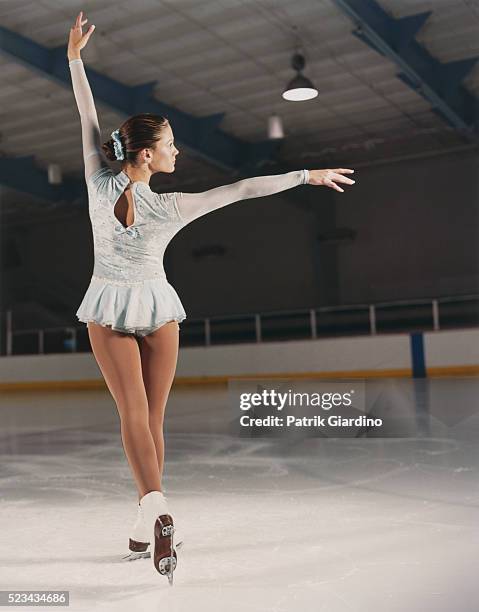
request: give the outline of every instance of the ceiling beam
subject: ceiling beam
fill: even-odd
[[[71,202],[80,198],[83,200],[87,194],[85,182],[72,179],[64,178],[60,185],[53,185],[48,182],[47,172],[35,165],[35,160],[34,156],[25,156],[23,157],[0,157],[0,184],[24,193],[28,193],[41,199],[55,202],[66,201]]]
[[[337,7],[343,11],[355,24],[357,28],[351,32],[363,42],[396,64],[400,70],[397,76],[408,86],[430,103],[434,112],[443,120],[463,135],[466,140],[477,142],[479,129],[479,100],[462,85],[462,81],[475,65],[479,58],[475,57],[447,63],[441,63],[428,52],[414,37],[430,16],[431,11],[396,19],[383,10],[376,0],[333,0]]]

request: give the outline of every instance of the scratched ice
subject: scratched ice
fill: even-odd
[[[185,538],[172,589],[148,559],[127,563],[121,560],[128,544],[128,532],[136,512],[136,493],[121,444],[116,410],[107,391],[4,394],[1,401],[1,516],[0,590],[69,590],[71,610],[137,610],[258,612],[303,611],[345,612],[379,610],[383,612],[477,610],[479,583],[477,579],[477,552],[479,548],[479,453],[478,380],[433,379],[420,385],[410,380],[378,381],[393,409],[409,411],[418,435],[400,439],[327,439],[311,438],[284,440],[231,436],[225,387],[175,389],[170,397],[167,421],[167,462],[164,483],[172,513]]]

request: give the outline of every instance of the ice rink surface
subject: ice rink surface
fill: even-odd
[[[416,380],[378,380],[383,400],[402,413],[414,429],[407,438],[303,438],[289,439],[241,438],[230,434],[226,387],[208,386],[173,389],[167,410],[165,491],[171,512],[184,538],[172,589],[154,569],[150,559],[123,562],[137,508],[136,490],[122,448],[116,409],[108,391],[3,393],[1,403],[1,519],[0,590],[69,590],[70,610],[233,612],[372,612],[473,612],[479,608],[479,447],[478,382],[477,378]],[[21,607],[26,611],[46,608]]]

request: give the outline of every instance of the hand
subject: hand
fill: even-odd
[[[86,45],[95,28],[92,24],[84,35],[82,32],[82,26],[85,25],[87,21],[86,17],[83,21],[83,12],[80,12],[77,17],[75,24],[70,30],[67,55],[69,60],[80,58],[80,52]]]
[[[331,169],[309,170],[309,185],[324,185],[330,187],[344,193],[342,188],[337,185],[334,181],[346,184],[354,184],[355,181],[341,175],[344,173],[354,173],[354,169],[335,168],[337,169]]]

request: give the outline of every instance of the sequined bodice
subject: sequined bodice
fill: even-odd
[[[101,168],[88,179],[89,211],[93,232],[95,261],[93,275],[117,281],[137,281],[161,277],[166,278],[163,263],[163,259],[166,248],[174,236],[185,224],[178,212],[175,193],[159,194],[152,191],[147,183],[135,182],[130,184],[134,208],[134,223],[128,227],[124,227],[114,214],[115,204],[131,181],[123,171],[115,175],[110,168]]]

